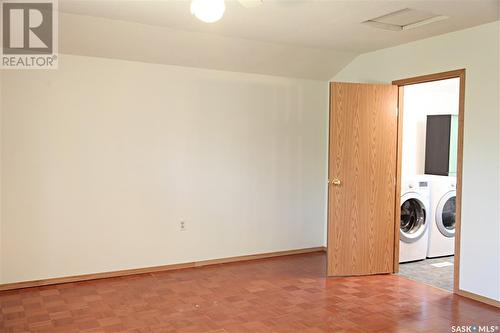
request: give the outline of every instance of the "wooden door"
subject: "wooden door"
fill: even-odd
[[[328,276],[368,275],[393,272],[394,251],[397,145],[397,122],[398,86],[375,84],[331,83],[330,90],[329,192],[328,207]]]

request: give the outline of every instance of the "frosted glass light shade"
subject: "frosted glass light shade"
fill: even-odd
[[[223,17],[225,10],[225,4],[224,0],[192,0],[191,5],[191,13],[197,18],[202,21],[207,23],[211,23],[215,22],[219,20]]]

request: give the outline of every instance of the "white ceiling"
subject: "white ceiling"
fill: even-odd
[[[398,1],[376,0],[363,1],[311,0],[265,0],[262,6],[255,8],[245,8],[235,1],[226,0],[226,13],[220,21],[212,24],[203,23],[190,14],[190,2],[186,0],[169,1],[81,0],[59,0],[60,20],[60,52],[166,64],[324,80],[328,80],[359,54],[405,43],[498,20],[499,16],[500,0],[467,0],[463,1],[443,0]],[[449,16],[449,19],[406,31],[393,31],[377,29],[360,23],[405,8],[409,8],[432,14]]]
[[[192,32],[129,22],[74,14],[60,13],[59,18],[59,53],[128,60],[152,63],[193,67],[220,70],[319,80],[328,80],[349,63],[356,55],[355,53],[330,50],[290,46],[285,44],[262,42],[204,33]]]
[[[166,27],[183,30],[218,34],[226,36],[269,42],[290,44],[305,47],[326,48],[344,51],[365,52],[437,35],[497,20],[499,16],[499,0],[468,0],[464,1],[442,0],[399,1],[375,0],[364,1],[308,0],[265,0],[262,6],[255,8],[246,8],[233,0],[226,1],[226,11],[224,17],[218,22],[211,24],[201,22],[190,14],[190,2],[186,0],[168,1],[131,1],[109,0],[99,1],[85,0],[60,0],[60,11],[69,13],[80,14]],[[448,20],[435,23],[409,31],[399,32],[378,30],[359,23],[405,8],[415,9],[438,15],[450,16]]]

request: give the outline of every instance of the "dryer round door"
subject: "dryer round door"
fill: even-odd
[[[427,213],[428,209],[425,198],[420,193],[411,192],[402,196],[401,201],[400,235],[401,242],[412,243],[420,239],[425,233],[427,226]]]
[[[454,237],[455,233],[456,204],[456,192],[457,191],[453,190],[446,193],[440,200],[437,206],[436,211],[436,225],[439,230],[443,236],[450,237]]]

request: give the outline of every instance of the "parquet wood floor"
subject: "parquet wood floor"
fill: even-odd
[[[230,333],[243,332],[302,332],[306,333],[339,332],[451,332],[451,325],[500,325],[500,310],[396,275],[342,278],[325,278],[326,266],[324,253],[307,254],[173,271],[9,291],[0,293],[0,333],[27,332],[47,333],[114,332],[142,333],[193,332]]]

